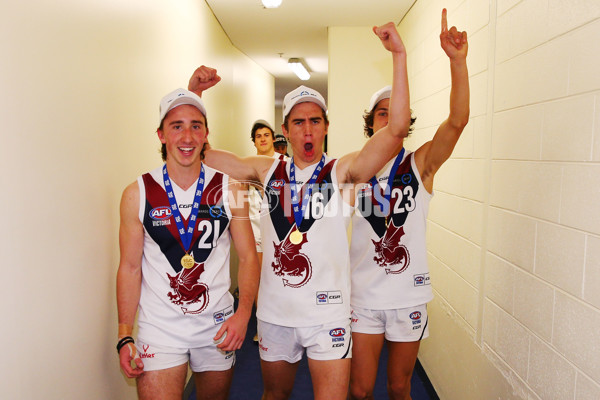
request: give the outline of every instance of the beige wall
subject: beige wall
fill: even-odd
[[[330,125],[328,136],[328,153],[335,158],[359,149],[366,141],[362,127],[363,123],[362,115],[368,106],[371,95],[380,88],[391,83],[391,58],[388,52],[384,49],[379,40],[369,27],[330,27],[328,31],[329,72],[328,85],[328,106]]]
[[[118,206],[121,190],[139,174],[160,164],[156,134],[159,98],[179,86],[185,87],[192,70],[201,63],[217,67],[224,81],[204,95],[213,143],[247,155],[254,150],[248,137],[251,122],[258,117],[274,120],[273,78],[233,47],[203,1],[181,0],[174,2],[152,0],[104,1],[32,1],[4,3],[0,27],[0,92],[2,184],[3,233],[0,241],[2,288],[0,340],[3,348],[0,370],[0,397],[4,399],[135,399],[134,386],[120,374],[115,346],[117,329],[115,277],[118,260]]]
[[[450,24],[468,31],[471,93],[471,119],[453,155],[437,175],[428,226],[429,261],[436,299],[429,305],[431,336],[423,344],[419,355],[441,399],[547,399],[590,400],[600,398],[600,170],[600,58],[597,41],[600,36],[600,4],[596,1],[510,0],[418,1],[399,26],[409,53],[409,75],[412,107],[418,119],[414,134],[406,144],[413,150],[431,137],[448,112],[449,64],[439,45],[440,8],[448,7]],[[350,145],[330,137],[331,151],[338,155],[358,147],[357,113],[366,106],[369,96],[382,85],[380,79],[390,67],[370,59],[377,44],[368,28],[331,29],[330,73],[331,135],[355,135]],[[357,82],[351,77],[366,68],[373,71],[372,82]],[[343,44],[344,35],[367,48]],[[334,131],[335,123],[345,127]]]

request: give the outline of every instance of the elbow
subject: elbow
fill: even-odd
[[[403,139],[407,137],[411,126],[411,116],[409,112],[408,114],[399,120],[394,120],[393,122],[390,118],[389,124],[392,132],[395,137]]]
[[[461,131],[465,128],[469,121],[469,113],[467,110],[467,112],[460,116],[453,117],[449,118],[448,122],[449,122],[451,126],[454,130]]]

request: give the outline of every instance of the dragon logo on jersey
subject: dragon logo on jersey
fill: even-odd
[[[167,273],[170,282],[170,286],[174,291],[167,293],[172,303],[180,306],[184,314],[200,314],[207,306],[209,302],[208,286],[200,281],[200,276],[205,269],[203,263],[196,263],[191,269],[183,269],[173,277]]]
[[[410,257],[406,247],[400,244],[400,240],[405,233],[402,225],[399,227],[394,224],[393,219],[390,220],[384,235],[379,241],[372,240],[375,247],[376,256],[373,259],[379,266],[385,268],[386,274],[399,274],[406,270],[409,264]]]
[[[300,253],[301,246],[307,242],[306,231],[302,235],[302,239],[299,244],[294,244],[289,241],[289,233],[284,240],[278,245],[274,241],[274,262],[272,262],[272,267],[276,276],[282,276],[283,285],[294,288],[298,288],[304,285],[311,279],[312,273],[312,268],[309,258],[304,254]]]

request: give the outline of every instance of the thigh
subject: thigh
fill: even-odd
[[[358,333],[352,332],[353,346],[353,352],[351,364],[350,389],[352,398],[364,398],[371,395],[375,384],[377,373],[379,360],[384,341],[384,334],[372,334]]]
[[[181,365],[165,369],[149,371],[145,371],[141,376],[137,378],[137,388],[139,400],[181,400],[183,393],[187,374],[188,364],[186,363]]]
[[[388,342],[388,351],[389,355],[387,369],[388,367],[388,382],[399,382],[409,380],[411,379],[413,370],[415,365],[420,345],[420,341],[413,342]]]
[[[194,377],[196,388],[196,400],[226,400],[228,397],[233,375],[233,368],[231,368],[223,371],[212,371],[198,372],[194,373]]]
[[[347,399],[350,376],[350,371],[351,363],[350,359],[324,360],[316,360],[309,358],[308,360],[311,377],[313,385],[314,395],[315,400],[343,400]]]
[[[293,388],[296,374],[298,368],[299,362],[291,363],[284,361],[266,361],[261,359],[261,370],[263,379],[264,391],[263,400],[286,399],[290,396]]]

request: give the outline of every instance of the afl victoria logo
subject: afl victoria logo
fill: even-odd
[[[344,328],[337,328],[330,330],[329,335],[333,337],[339,337],[344,336],[346,332]]]
[[[417,311],[414,312],[410,314],[410,318],[413,320],[417,320],[421,318],[421,312]]]
[[[149,215],[151,219],[156,220],[164,220],[170,218],[172,214],[170,207],[166,206],[162,206],[152,209],[149,213]]]

